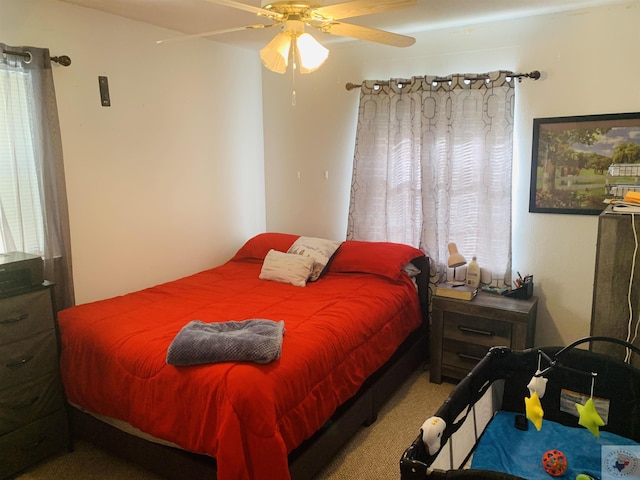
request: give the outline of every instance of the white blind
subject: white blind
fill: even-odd
[[[32,85],[30,72],[16,71],[5,65],[0,65],[0,252],[21,251],[42,255],[44,248],[43,224],[40,192],[34,154],[34,135],[31,112]]]

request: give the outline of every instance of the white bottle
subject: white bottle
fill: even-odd
[[[480,279],[481,275],[480,268],[476,260],[476,256],[473,256],[472,259],[467,268],[466,279],[466,285],[474,288],[478,288],[480,284]]]

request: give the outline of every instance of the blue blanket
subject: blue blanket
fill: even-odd
[[[562,478],[574,480],[579,473],[585,473],[595,478],[601,478],[602,462],[601,449],[607,445],[639,445],[634,441],[618,435],[600,430],[600,437],[595,437],[588,429],[578,426],[576,417],[576,427],[569,427],[544,419],[540,432],[530,423],[527,431],[518,430],[514,426],[516,413],[499,411],[484,432],[473,455],[471,468],[497,471],[519,476],[531,480],[539,479],[547,480],[551,478],[542,467],[542,458],[544,453],[550,450],[558,450],[564,453],[567,459],[568,469]]]
[[[268,363],[280,357],[284,332],[284,322],[261,319],[252,319],[241,321],[232,321],[216,323],[207,323],[197,320],[192,321],[182,328],[173,340],[168,349],[166,362],[173,365],[184,366],[229,361],[249,361],[263,364]]]

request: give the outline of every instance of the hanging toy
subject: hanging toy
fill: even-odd
[[[596,373],[592,373],[591,395],[584,405],[576,403],[575,405],[579,414],[579,419],[578,423],[589,430],[594,436],[599,437],[599,427],[603,426],[604,422],[596,410],[593,400],[593,392]]]
[[[525,408],[526,418],[532,422],[538,431],[540,431],[542,426],[542,421],[544,414],[540,401],[546,390],[546,386],[548,379],[542,377],[542,373],[540,368],[541,358],[541,352],[539,352],[538,359],[538,367],[536,373],[532,378],[527,387],[530,393],[530,397],[525,399]]]
[[[535,391],[534,391],[530,398],[525,398],[525,406],[526,416],[534,425],[539,432],[542,426],[542,421],[544,414],[538,395]]]
[[[553,449],[555,450],[550,450],[544,453],[542,459],[542,464],[544,469],[549,475],[554,476],[561,476],[567,471],[568,465],[567,459],[565,455],[561,451]]]
[[[542,372],[540,368],[541,358],[541,354],[539,351],[538,360],[538,367],[535,374],[532,378],[527,386],[529,390],[531,397],[535,391],[541,400],[544,396],[548,379],[542,376]]]
[[[527,386],[531,396],[534,392],[537,393],[539,398],[543,398],[546,390],[546,386],[548,381],[548,379],[541,376],[541,371],[542,370],[538,369],[535,374],[532,378]]]

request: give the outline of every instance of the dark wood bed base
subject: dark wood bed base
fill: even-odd
[[[369,426],[374,422],[381,407],[410,375],[428,359],[429,305],[429,261],[426,256],[412,261],[422,271],[417,280],[423,315],[423,326],[409,336],[388,362],[366,381],[355,396],[339,408],[329,421],[317,432],[289,455],[290,472],[293,480],[309,480],[319,472],[357,431],[362,425]],[[187,478],[212,480],[216,478],[216,461],[207,455],[196,454],[148,441],[122,431],[70,406],[73,438],[85,440],[167,479],[180,480]]]

